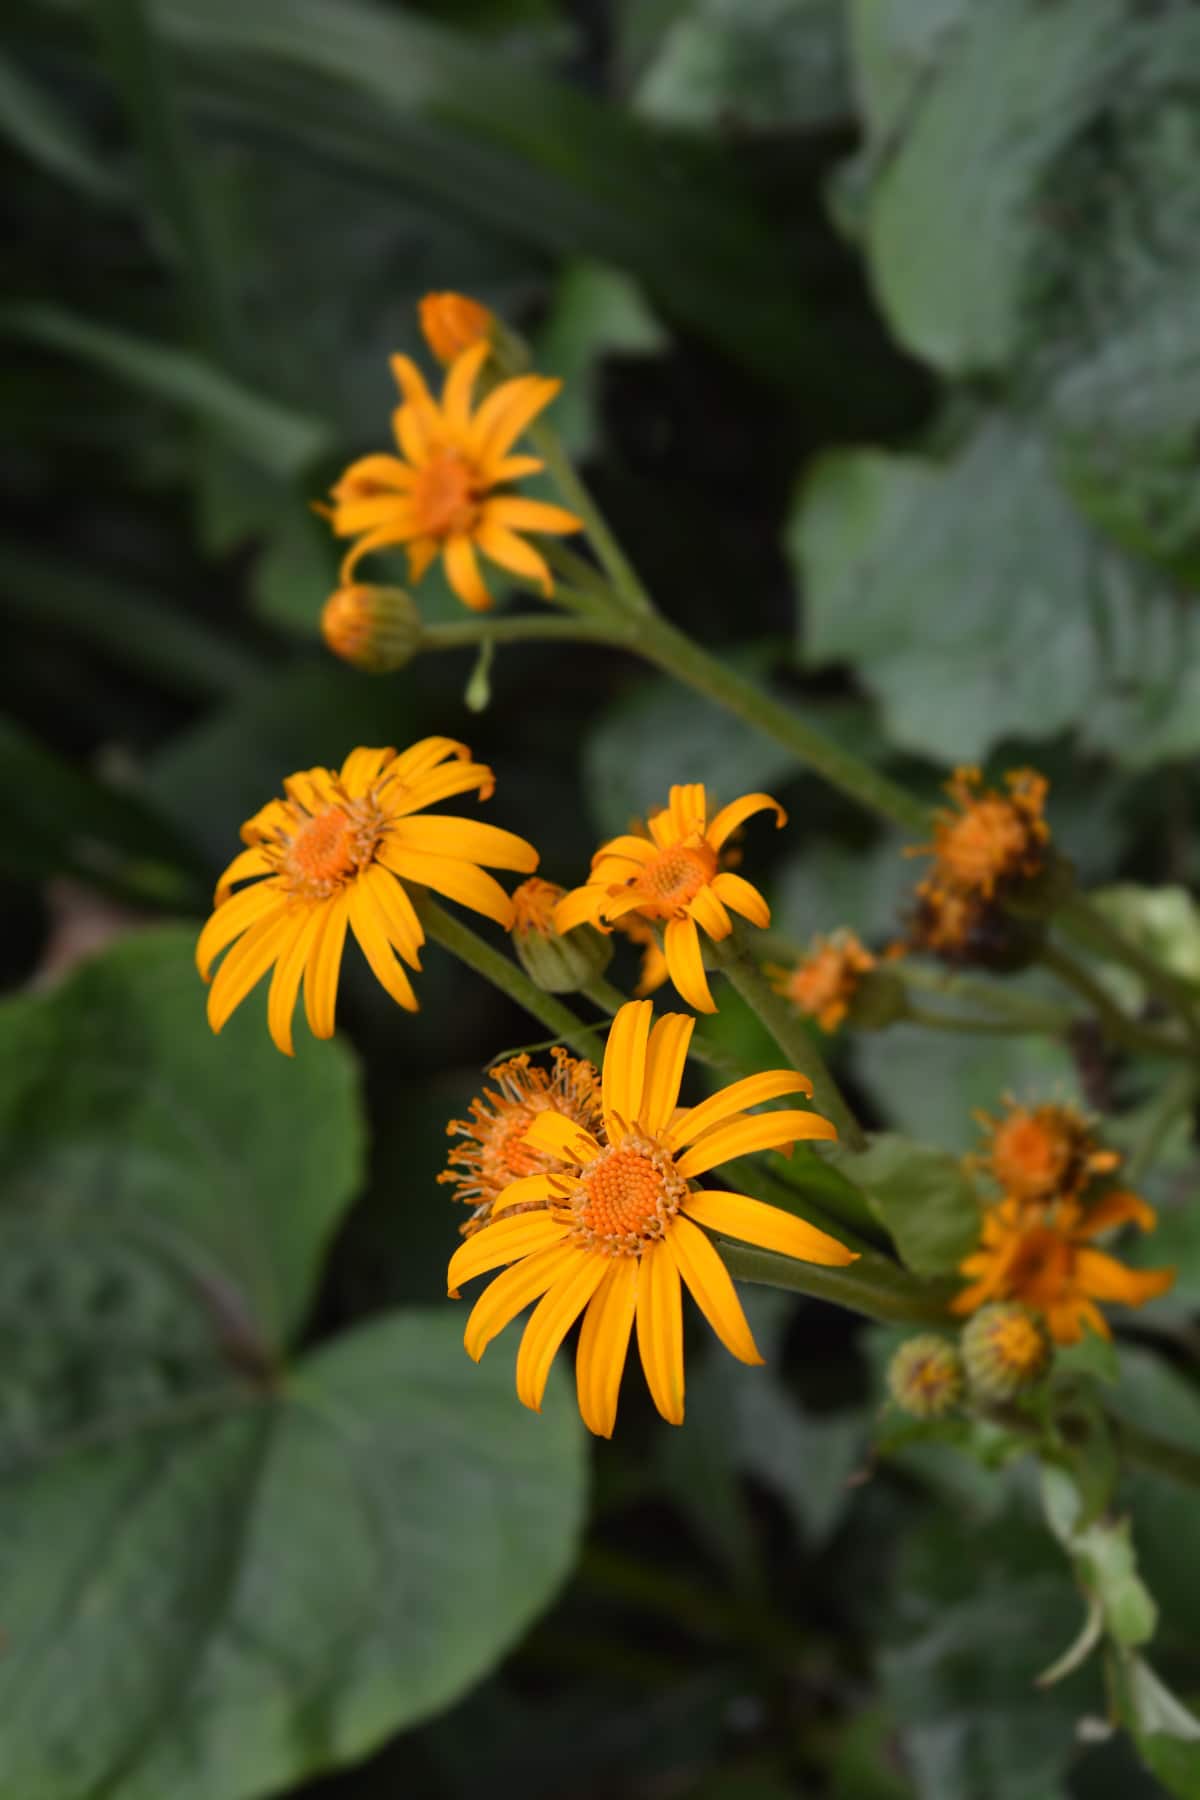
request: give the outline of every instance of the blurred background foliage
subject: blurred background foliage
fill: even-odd
[[[310,505],[349,457],[386,440],[389,351],[419,352],[414,303],[430,288],[472,292],[530,335],[542,367],[566,378],[558,422],[663,610],[930,797],[955,760],[1035,761],[1051,775],[1054,833],[1089,882],[1121,878],[1127,919],[1186,961],[1198,942],[1195,751],[1200,747],[1200,339],[1200,14],[1184,0],[374,0],[8,0],[0,73],[5,275],[0,335],[10,428],[1,466],[4,979],[22,993],[0,1013],[2,1608],[0,1792],[14,1800],[231,1800],[275,1791],[345,1800],[519,1790],[530,1800],[694,1794],[700,1800],[1122,1800],[1200,1792],[1195,1757],[1157,1742],[1154,1777],[1101,1724],[1106,1702],[1090,1666],[1043,1694],[1030,1681],[1077,1632],[1083,1604],[1022,1471],[979,1470],[936,1444],[870,1458],[887,1334],[817,1303],[747,1290],[769,1369],[749,1375],[695,1347],[686,1429],[668,1433],[631,1381],[615,1443],[584,1446],[563,1382],[540,1422],[516,1405],[503,1344],[476,1370],[441,1285],[457,1222],[432,1181],[486,1058],[531,1036],[528,1021],[445,959],[431,955],[412,1019],[347,968],[343,1043],[276,1056],[253,1003],[211,1040],[190,941],[240,826],[292,769],[436,730],[466,737],[500,781],[491,816],[537,841],[550,879],[577,880],[593,845],[683,778],[780,793],[792,827],[748,849],[788,935],[846,924],[886,942],[912,875],[898,844],[748,731],[613,652],[527,646],[498,655],[486,711],[465,709],[469,664],[449,655],[375,682],[332,663],[316,634],[335,559]],[[1073,1095],[1121,1113],[1131,1142],[1150,1095],[1121,1064],[1026,1039],[941,1039],[903,1027],[856,1043],[842,1070],[865,1117],[958,1152],[1002,1093]],[[1194,1147],[1182,1129],[1151,1185],[1180,1285],[1139,1319],[1115,1405],[1195,1443],[1200,1397],[1181,1368],[1200,1294]],[[1135,1499],[1142,1572],[1162,1609],[1154,1667],[1184,1695],[1200,1693],[1200,1520],[1186,1495],[1140,1474]],[[43,993],[85,949],[132,925],[146,927]],[[729,1002],[721,1029],[753,1055],[755,1027]],[[456,616],[433,575],[420,592],[428,616]]]

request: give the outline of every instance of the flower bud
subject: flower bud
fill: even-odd
[[[960,1346],[970,1386],[983,1397],[1006,1401],[1035,1385],[1047,1371],[1052,1352],[1049,1339],[1041,1322],[1020,1304],[1007,1302],[988,1305],[974,1315],[964,1329]]]
[[[425,295],[419,303],[420,325],[429,347],[440,362],[449,365],[462,352],[484,338],[491,338],[496,322],[493,313],[480,303],[456,292],[441,292]]]
[[[325,603],[321,618],[322,634],[329,650],[348,663],[369,673],[389,673],[409,664],[420,648],[423,630],[422,619],[413,599],[403,589],[368,585],[354,585],[336,590]]]
[[[963,1366],[957,1350],[949,1340],[927,1332],[908,1340],[899,1347],[892,1357],[887,1370],[887,1384],[894,1403],[912,1417],[922,1420],[941,1419],[956,1407],[963,1395]]]
[[[520,884],[513,894],[514,918],[511,933],[517,956],[529,977],[546,993],[570,993],[585,987],[603,973],[613,954],[612,940],[589,925],[582,925],[565,934],[557,932],[553,922],[555,906],[567,890],[534,876]]]

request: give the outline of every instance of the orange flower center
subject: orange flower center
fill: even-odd
[[[478,521],[479,511],[476,471],[460,453],[452,449],[444,449],[435,453],[429,462],[417,471],[412,490],[412,512],[420,535],[438,538],[471,532]]]
[[[1024,1234],[1009,1263],[1007,1285],[1009,1291],[1037,1307],[1052,1305],[1061,1299],[1071,1285],[1074,1262],[1073,1247],[1063,1235],[1047,1227],[1036,1227]]]
[[[344,806],[332,806],[311,817],[305,817],[298,831],[284,846],[279,868],[292,895],[309,901],[326,899],[371,861],[378,839],[379,823],[374,807],[368,802],[350,802]]]
[[[637,1254],[649,1243],[660,1240],[670,1219],[676,1214],[689,1186],[677,1172],[670,1154],[651,1140],[632,1138],[606,1150],[585,1169],[571,1203],[581,1239],[591,1248],[605,1248],[612,1254]]]
[[[680,916],[699,890],[713,879],[718,867],[717,855],[707,844],[700,844],[693,847],[675,846],[660,852],[645,865],[637,877],[627,885],[635,888],[643,900],[642,912],[649,917],[668,919]]]
[[[938,858],[948,873],[965,887],[977,888],[989,896],[999,876],[1021,866],[1029,850],[1029,826],[1010,801],[998,795],[974,801],[961,817],[944,826],[937,845]]]
[[[1056,1130],[1037,1117],[1017,1112],[997,1128],[993,1141],[992,1165],[997,1181],[1005,1190],[1026,1198],[1052,1195],[1062,1186],[1075,1156],[1076,1146],[1071,1135],[1061,1126]]]
[[[1024,1373],[1037,1369],[1045,1358],[1045,1342],[1033,1319],[1029,1315],[1013,1312],[997,1318],[992,1322],[987,1334],[988,1351],[1006,1371]]]

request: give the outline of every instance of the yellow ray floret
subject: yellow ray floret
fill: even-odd
[[[1037,1206],[1010,1194],[983,1214],[980,1247],[963,1261],[960,1272],[973,1279],[952,1302],[953,1311],[967,1314],[994,1301],[1017,1301],[1042,1317],[1053,1340],[1064,1345],[1081,1340],[1085,1326],[1103,1337],[1111,1336],[1110,1327],[1095,1303],[1104,1300],[1136,1307],[1164,1292],[1174,1282],[1174,1269],[1134,1270],[1091,1245],[1096,1236],[1119,1223],[1134,1222],[1144,1231],[1155,1226],[1154,1212],[1137,1194],[1113,1189],[1088,1208],[1072,1198]]]
[[[685,1414],[681,1291],[685,1287],[731,1354],[747,1364],[762,1361],[728,1271],[703,1228],[810,1262],[838,1266],[855,1260],[855,1253],[805,1221],[739,1193],[698,1189],[694,1176],[755,1149],[785,1149],[801,1139],[834,1139],[834,1125],[816,1113],[795,1109],[748,1116],[744,1108],[768,1099],[812,1091],[807,1077],[794,1071],[770,1071],[737,1083],[688,1110],[676,1106],[694,1021],[684,1014],[654,1018],[648,1000],[622,1006],[613,1021],[600,1082],[602,1118],[588,1127],[556,1110],[540,1110],[523,1136],[525,1144],[540,1154],[542,1172],[516,1181],[496,1196],[489,1221],[459,1248],[448,1267],[450,1293],[474,1277],[501,1269],[472,1309],[464,1337],[467,1350],[477,1361],[493,1338],[527,1306],[536,1302],[523,1334],[517,1367],[517,1391],[523,1403],[538,1411],[551,1364],[569,1328],[583,1315],[576,1361],[578,1402],[586,1425],[600,1436],[612,1435],[622,1373],[634,1329],[648,1386],[660,1414],[674,1424]]]
[[[650,922],[664,922],[663,950],[670,977],[683,999],[699,1012],[716,1011],[703,964],[700,930],[715,942],[730,936],[733,911],[761,928],[770,924],[770,910],[760,892],[741,876],[719,868],[719,853],[732,833],[757,811],[773,810],[779,827],[786,823],[786,814],[774,799],[761,792],[740,797],[709,818],[706,788],[698,783],[672,786],[667,807],[649,820],[649,839],[628,833],[611,840],[595,854],[587,883],[567,894],[556,909],[555,922],[561,933],[587,922],[606,932],[633,915]]]
[[[342,563],[341,586],[350,586],[359,559],[376,551],[403,546],[407,552],[410,580],[417,583],[440,553],[451,588],[469,608],[484,611],[494,603],[479,569],[477,552],[550,597],[554,582],[547,562],[522,533],[565,535],[582,529],[582,521],[561,506],[509,492],[510,484],[543,468],[538,458],[513,452],[513,445],[559,390],[560,382],[530,374],[502,382],[475,409],[472,394],[490,347],[484,338],[457,354],[448,370],[440,401],[433,398],[419,369],[407,356],[395,355],[391,363],[403,398],[392,419],[399,455],[376,453],[353,462],[334,488],[328,515],[336,536],[358,539]]]
[[[208,1018],[216,1032],[269,969],[274,968],[268,999],[268,1028],[279,1050],[292,1055],[292,1018],[303,981],[306,1015],[314,1036],[332,1037],[341,957],[349,928],[381,985],[403,1008],[417,1010],[417,1002],[403,964],[417,970],[424,933],[405,883],[441,893],[509,927],[513,903],[484,867],[527,872],[537,867],[538,854],[530,844],[508,831],[469,819],[427,814],[423,810],[452,795],[473,791],[487,799],[495,786],[490,768],[473,762],[468,747],[447,738],[430,736],[398,755],[393,749],[355,749],[337,772],[319,767],[293,774],[284,784],[285,798],[271,801],[241,828],[245,848],[227,867],[214,892],[215,910],[197,942],[197,965],[207,981],[216,957],[227,952],[210,988]]]

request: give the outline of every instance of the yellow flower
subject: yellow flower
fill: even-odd
[[[1111,1174],[1121,1164],[1118,1152],[1100,1147],[1084,1116],[1071,1104],[1047,1103],[1031,1108],[1006,1097],[1006,1115],[998,1121],[981,1112],[975,1115],[991,1139],[988,1150],[971,1159],[992,1176],[1004,1193],[1022,1202],[1043,1202],[1058,1198],[1078,1198],[1094,1178]]]
[[[537,866],[538,854],[524,839],[489,824],[449,816],[416,816],[446,797],[474,790],[487,799],[495,787],[491,769],[471,761],[468,747],[445,737],[429,737],[399,755],[392,749],[355,749],[337,772],[319,767],[295,773],[283,784],[287,798],[272,800],[241,828],[245,848],[224,871],[214,895],[215,910],[197,941],[197,965],[207,981],[215,957],[232,945],[213,981],[208,1001],[208,1020],[216,1033],[269,968],[275,967],[268,999],[268,1026],[278,1049],[292,1055],[292,1017],[303,978],[306,1014],[314,1037],[332,1037],[340,963],[349,925],[380,985],[403,1007],[415,1011],[418,1003],[397,955],[416,970],[424,935],[404,882],[433,890],[509,927],[513,904],[499,884],[478,865],[529,872]]]
[[[1137,1307],[1165,1291],[1174,1281],[1174,1269],[1133,1270],[1091,1246],[1090,1240],[1111,1227],[1131,1220],[1147,1231],[1156,1223],[1153,1210],[1137,1196],[1124,1191],[1107,1194],[1086,1210],[1074,1199],[1034,1208],[1010,1195],[984,1213],[980,1247],[960,1264],[962,1274],[975,1278],[951,1303],[955,1313],[970,1313],[993,1301],[1015,1300],[1043,1317],[1051,1337],[1058,1343],[1078,1342],[1085,1326],[1104,1337],[1111,1336],[1109,1325],[1094,1302],[1101,1299]]]
[[[565,933],[586,922],[606,931],[631,916],[665,923],[663,948],[670,977],[681,996],[698,1011],[716,1011],[704,969],[699,934],[701,928],[714,942],[728,937],[733,927],[728,908],[764,928],[770,921],[770,911],[761,893],[741,876],[719,868],[719,853],[729,836],[751,815],[766,808],[775,811],[777,827],[786,824],[786,813],[771,797],[761,793],[746,795],[724,807],[709,822],[706,788],[700,783],[671,787],[668,806],[649,820],[650,840],[630,833],[611,840],[595,854],[587,883],[569,893],[556,908],[556,924]]]
[[[451,364],[457,355],[482,340],[490,340],[495,321],[492,312],[480,303],[457,292],[447,291],[425,295],[419,303],[419,318],[422,331],[432,352],[443,365]]]
[[[497,385],[473,412],[472,392],[490,347],[483,339],[457,355],[447,374],[440,403],[433,398],[418,367],[406,356],[393,356],[392,367],[404,398],[393,416],[399,455],[371,454],[351,464],[332,491],[331,523],[336,536],[359,539],[342,562],[340,584],[348,587],[361,557],[400,544],[406,547],[410,581],[417,582],[440,552],[449,584],[468,607],[482,611],[494,604],[478,567],[477,550],[503,569],[538,585],[547,597],[553,593],[553,579],[545,560],[519,532],[570,534],[582,528],[582,521],[561,506],[497,490],[542,468],[539,458],[510,454],[514,442],[559,391],[559,381],[528,374]]]
[[[592,1063],[572,1057],[558,1046],[552,1052],[554,1066],[551,1072],[532,1066],[527,1053],[504,1061],[488,1071],[495,1088],[485,1088],[482,1096],[471,1101],[467,1120],[453,1120],[446,1126],[447,1134],[468,1140],[449,1154],[447,1167],[437,1181],[454,1184],[454,1199],[474,1208],[472,1218],[460,1229],[467,1236],[485,1224],[497,1195],[515,1180],[556,1167],[556,1158],[524,1142],[526,1132],[539,1112],[552,1111],[593,1133],[603,1129],[599,1074]]]
[[[620,1008],[611,1026],[602,1075],[603,1129],[593,1130],[544,1110],[525,1133],[524,1143],[551,1158],[551,1168],[512,1182],[494,1200],[490,1222],[456,1251],[447,1274],[452,1297],[464,1281],[509,1264],[478,1298],[466,1326],[465,1347],[476,1361],[496,1335],[533,1301],[537,1302],[524,1330],[517,1362],[517,1392],[524,1404],[539,1411],[550,1366],[571,1324],[584,1313],[575,1367],[580,1411],[590,1430],[609,1437],[614,1426],[620,1382],[635,1322],[642,1365],[655,1406],[670,1423],[682,1423],[684,1408],[681,1276],[712,1328],[735,1357],[750,1364],[762,1361],[724,1264],[702,1227],[806,1261],[842,1266],[855,1254],[805,1221],[738,1193],[698,1189],[693,1180],[726,1160],[805,1139],[836,1137],[835,1127],[818,1114],[793,1109],[748,1116],[746,1108],[787,1094],[812,1092],[804,1074],[780,1070],[747,1077],[686,1111],[676,1107],[694,1021],[686,1015],[665,1015],[652,1025],[652,1003],[633,1001]]]
[[[807,955],[790,969],[768,964],[765,969],[776,991],[791,1002],[801,1012],[816,1019],[822,1030],[828,1033],[835,1031],[845,1018],[862,976],[876,967],[876,958],[866,949],[853,931],[842,928],[828,938],[818,936],[813,939]]]

